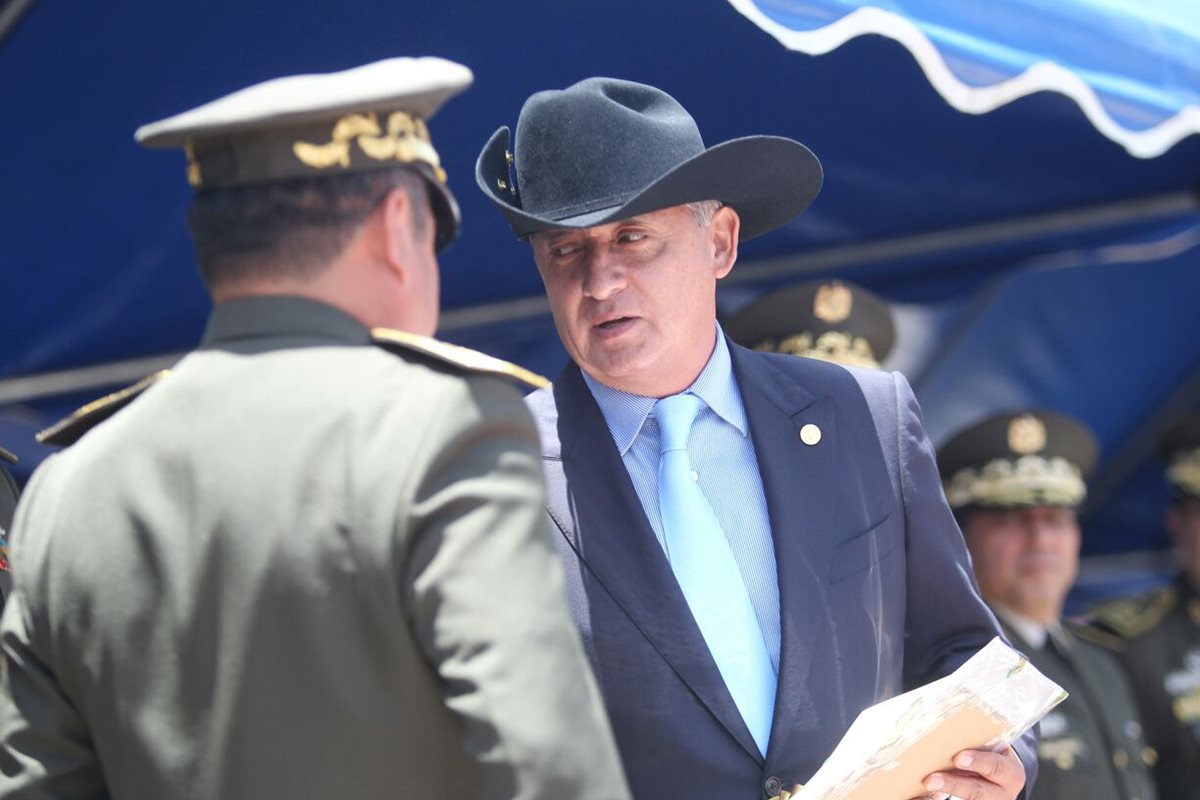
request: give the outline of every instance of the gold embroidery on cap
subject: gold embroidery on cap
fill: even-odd
[[[386,135],[375,112],[343,116],[334,125],[330,142],[318,145],[300,141],[293,143],[293,152],[302,163],[315,169],[326,169],[334,166],[349,167],[351,159],[351,144],[356,142],[361,151],[368,157],[378,161],[394,160],[403,163],[421,161],[432,166],[437,180],[444,183],[446,178],[437,153],[432,146],[425,121],[406,112],[396,111],[388,115]]]
[[[1046,428],[1040,419],[1028,414],[1024,414],[1014,419],[1010,422],[1007,435],[1008,445],[1013,452],[1022,455],[1029,455],[1039,452],[1045,448],[1047,439]]]
[[[349,148],[349,141],[332,141],[324,145],[315,145],[303,142],[294,142],[293,151],[299,160],[308,166],[317,169],[325,169],[338,165],[344,168],[349,166],[350,161]]]
[[[812,358],[845,365],[879,368],[879,364],[870,345],[865,338],[856,336],[840,331],[827,331],[815,339],[810,331],[790,335],[778,341],[771,337],[755,344],[753,349],[758,351],[775,352]]]
[[[194,152],[193,140],[189,138],[184,141],[184,149],[187,160],[187,180],[192,187],[200,187],[202,181],[200,167],[195,157]]]
[[[976,504],[986,506],[1047,505],[1077,506],[1086,498],[1086,487],[1079,469],[1062,457],[1045,458],[1037,455],[1026,455],[1013,461],[1005,458],[994,459],[980,468],[966,468],[956,472],[944,486],[947,499],[952,508],[960,508]]]
[[[852,309],[853,301],[853,294],[841,281],[835,281],[829,284],[822,285],[817,291],[814,300],[813,314],[819,319],[831,324],[843,321],[848,317]]]

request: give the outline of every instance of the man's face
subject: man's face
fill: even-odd
[[[1170,506],[1167,512],[1167,527],[1183,568],[1190,578],[1193,585],[1200,588],[1200,499],[1187,498]]]
[[[719,208],[708,225],[700,226],[688,206],[676,206],[618,222],[580,230],[560,229],[534,234],[530,244],[548,295],[558,333],[572,359],[593,378],[611,387],[640,395],[663,396],[681,391],[694,380],[710,356],[715,342],[715,284],[731,270],[736,257],[739,220],[731,208]]]
[[[1076,577],[1081,536],[1073,509],[1046,506],[1006,510],[976,510],[967,513],[963,533],[972,556],[975,573],[985,599],[1045,623],[1058,619],[1066,596]]]

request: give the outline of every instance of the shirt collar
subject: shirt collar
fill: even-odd
[[[1003,606],[994,603],[993,608],[997,616],[1002,620],[1022,639],[1034,649],[1038,650],[1042,649],[1048,636],[1053,635],[1059,641],[1063,640],[1061,623],[1054,621],[1049,626],[1039,622],[1025,615]]]
[[[730,352],[723,332],[717,323],[716,330],[716,345],[706,365],[687,390],[697,396],[723,420],[737,429],[744,438],[748,432],[748,422],[733,370]],[[584,380],[600,408],[620,454],[624,456],[641,431],[656,402],[656,398],[627,393],[603,384],[581,370]]]

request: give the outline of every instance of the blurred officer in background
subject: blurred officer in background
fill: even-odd
[[[1029,800],[1151,800],[1156,796],[1150,770],[1155,755],[1146,743],[1132,693],[1116,661],[1106,650],[1077,636],[1075,628],[1062,619],[1063,605],[1077,574],[1081,537],[1075,510],[1087,495],[1084,479],[1096,460],[1097,445],[1090,431],[1070,417],[1043,411],[996,414],[955,435],[939,452],[939,464],[949,501],[960,522],[982,595],[995,612],[1014,647],[1024,652],[1038,669],[1069,692],[1069,697],[1040,722],[1039,778]]]
[[[844,365],[880,368],[895,344],[895,324],[888,304],[860,286],[838,280],[808,282],[772,291],[747,304],[722,324],[726,333],[739,344],[760,351],[784,353],[818,359]]]
[[[1180,562],[1180,572],[1170,585],[1135,598],[1115,601],[1095,610],[1092,621],[1100,641],[1114,649],[1127,671],[1147,725],[1149,739],[1160,757],[1155,769],[1161,800],[1200,800],[1200,414],[1184,420],[1164,436],[1161,449],[1168,462],[1167,477],[1172,493],[1164,522]]]

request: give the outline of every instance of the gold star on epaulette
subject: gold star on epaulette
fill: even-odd
[[[418,353],[469,371],[500,376],[516,380],[536,389],[544,388],[551,383],[547,379],[522,367],[468,348],[412,333],[386,328],[374,328],[371,332],[372,341],[381,347],[398,352],[409,351]]]
[[[1178,601],[1178,593],[1174,586],[1167,586],[1137,597],[1116,600],[1097,607],[1088,617],[1088,622],[1102,633],[1125,640],[1131,639],[1155,627]],[[1102,644],[1107,644],[1100,639],[1095,639]]]
[[[170,374],[170,370],[164,369],[150,375],[130,386],[93,401],[81,407],[68,417],[41,431],[36,436],[37,441],[44,444],[66,446],[73,444],[87,432],[126,406],[153,384]]]

